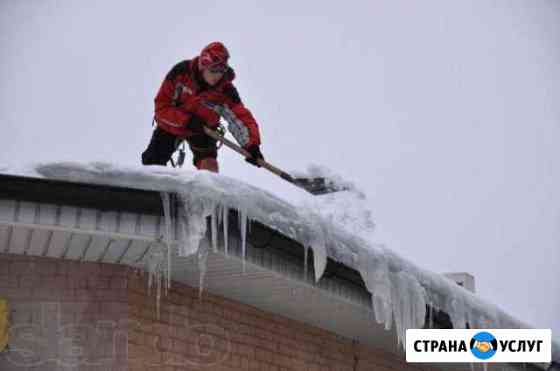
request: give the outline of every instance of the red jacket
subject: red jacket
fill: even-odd
[[[209,86],[202,78],[198,68],[198,57],[191,60],[182,61],[173,67],[164,80],[155,99],[155,119],[159,127],[163,130],[182,138],[190,136],[192,132],[189,128],[189,123],[193,113],[186,108],[186,103],[193,95],[210,96],[212,102],[224,106],[228,111],[228,117],[242,126],[242,131],[246,133],[246,143],[239,143],[245,147],[260,144],[260,137],[258,125],[252,114],[243,104],[235,87],[232,83],[235,77],[233,69],[229,68],[222,79],[214,86]]]

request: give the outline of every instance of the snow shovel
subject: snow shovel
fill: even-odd
[[[294,177],[262,159],[257,159],[257,164],[285,180],[297,186],[314,195],[319,195],[341,191],[349,189],[346,187],[337,185],[333,182],[323,177],[303,178],[305,177]],[[204,130],[207,135],[220,142],[243,156],[247,158],[251,158],[251,154],[233,142],[208,127],[204,127]]]

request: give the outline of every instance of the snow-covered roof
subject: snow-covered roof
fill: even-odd
[[[400,344],[404,342],[406,328],[420,328],[424,326],[427,304],[448,314],[454,328],[465,328],[468,321],[470,328],[527,328],[531,327],[506,313],[495,305],[487,302],[441,275],[421,268],[387,248],[364,238],[363,234],[343,228],[343,220],[323,215],[320,204],[312,203],[297,207],[263,190],[228,177],[207,172],[191,171],[165,168],[125,167],[104,163],[81,164],[75,163],[50,163],[36,165],[29,169],[16,171],[21,175],[86,183],[128,187],[137,189],[177,193],[182,200],[188,217],[184,227],[189,238],[181,252],[184,256],[196,252],[200,240],[206,232],[206,217],[216,218],[229,209],[237,209],[242,223],[246,224],[248,219],[258,221],[313,250],[316,280],[321,279],[328,257],[359,271],[371,296],[376,320],[389,330],[394,322]],[[560,343],[553,342],[553,360],[560,360]]]

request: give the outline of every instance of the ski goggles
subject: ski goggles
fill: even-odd
[[[228,69],[228,65],[224,63],[218,63],[205,67],[212,73],[223,73]]]

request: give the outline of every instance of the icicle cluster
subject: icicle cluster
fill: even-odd
[[[313,250],[316,281],[320,279],[326,266],[327,256],[360,272],[371,295],[375,319],[387,329],[395,326],[399,343],[404,345],[404,335],[407,328],[420,328],[424,326],[426,305],[449,314],[454,328],[464,328],[468,321],[471,328],[531,328],[493,305],[482,300],[445,277],[419,268],[383,246],[372,244],[371,239],[361,237],[354,231],[343,228],[336,224],[349,218],[325,218],[313,207],[297,208],[269,193],[229,178],[203,172],[180,172],[169,170],[121,169],[110,164],[95,164],[86,165],[66,163],[38,165],[35,171],[49,178],[157,190],[161,192],[165,216],[165,244],[157,242],[152,248],[146,259],[146,267],[150,274],[149,287],[156,286],[156,296],[160,298],[162,287],[170,287],[172,255],[188,256],[198,253],[201,275],[200,288],[203,286],[209,247],[201,243],[207,232],[207,218],[211,217],[211,246],[216,251],[219,226],[223,225],[224,249],[228,255],[228,216],[230,208],[238,211],[241,234],[243,259],[246,252],[246,229],[250,225],[249,220],[256,220]],[[177,212],[173,214],[168,192],[179,195]],[[373,225],[368,222],[369,215],[358,209],[365,222],[357,232],[370,229]],[[553,342],[553,359],[560,359],[560,347],[557,342]],[[346,198],[342,204],[347,204],[353,200]],[[177,225],[179,230],[173,231],[172,225]],[[176,213],[178,220],[171,220]],[[180,235],[177,242],[174,235]],[[177,244],[176,253],[172,248]]]
[[[412,328],[423,328],[426,312],[426,291],[410,273],[403,271],[391,272],[385,255],[364,250],[360,253],[358,265],[365,283],[372,296],[372,306],[374,310],[375,318],[378,323],[383,324],[386,330],[390,330],[393,318],[398,338],[398,343],[404,347],[406,330]]]
[[[168,192],[161,192],[164,215],[165,234],[161,237],[165,242],[165,246],[161,243],[151,247],[150,252],[145,258],[146,269],[149,275],[148,288],[150,292],[154,285],[157,289],[156,293],[158,314],[162,288],[167,292],[171,284],[172,256],[176,254],[181,257],[197,256],[200,275],[199,288],[199,294],[202,295],[207,267],[207,262],[209,251],[206,244],[201,243],[207,234],[207,221],[210,217],[212,250],[218,252],[218,230],[221,223],[222,227],[225,254],[228,255],[229,214],[230,208],[210,198],[192,196],[192,193],[186,192],[178,194],[178,198],[172,198]],[[247,229],[250,225],[247,211],[240,210],[238,214],[238,224],[241,235],[241,242],[243,265],[245,270],[246,242]],[[174,233],[172,226],[178,226],[178,233]],[[174,220],[174,215],[171,211],[176,209],[177,220]],[[175,242],[174,235],[179,235],[179,240]],[[172,248],[177,245],[176,251]]]

